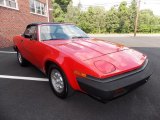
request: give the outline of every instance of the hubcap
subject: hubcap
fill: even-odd
[[[20,53],[18,51],[18,59],[21,64],[22,62],[22,57]]]
[[[51,72],[51,81],[53,86],[56,91],[56,92],[61,93],[62,93],[64,89],[64,85],[63,78],[61,74],[57,69],[53,69]]]

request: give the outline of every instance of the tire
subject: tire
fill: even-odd
[[[68,83],[68,81],[63,71],[57,66],[53,64],[51,64],[49,68],[49,72],[48,74],[50,85],[53,91],[56,96],[62,99],[64,99],[71,95],[73,92],[73,90]]]
[[[22,66],[27,66],[27,62],[28,63],[26,59],[23,57],[19,51],[17,51],[17,57],[18,63]]]

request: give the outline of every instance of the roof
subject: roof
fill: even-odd
[[[37,22],[35,23],[28,24],[28,26],[35,25],[50,24],[60,24],[73,25],[73,23],[64,23],[52,22]]]

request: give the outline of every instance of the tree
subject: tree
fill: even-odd
[[[113,7],[107,12],[106,17],[106,31],[110,33],[114,33],[117,29],[119,26],[119,21],[118,14],[117,10]]]
[[[53,2],[52,4],[53,6],[53,21],[56,22],[64,22],[64,15],[65,17],[64,13],[59,5],[59,4]]]
[[[105,8],[101,7],[97,7],[93,8],[95,9],[95,15],[94,13],[95,17],[94,15],[95,21],[95,26],[96,24],[95,28],[97,25],[97,30],[94,32],[98,33],[96,32],[101,33],[102,33],[106,31],[105,27],[106,25],[105,21],[106,17],[105,19],[106,13]]]
[[[88,26],[91,31],[89,32],[94,33],[100,33],[105,32],[105,16],[106,12],[105,14],[105,9],[101,7],[89,7],[85,14],[81,14],[86,16],[84,17],[81,16],[81,20],[83,18],[82,22],[83,21],[87,22],[85,23],[82,24],[88,25]]]
[[[85,11],[84,12],[81,8],[82,6],[80,2],[77,6],[73,6],[72,0],[52,0],[53,2],[53,17],[55,22],[69,22],[74,23],[84,30],[85,32],[90,33],[107,33],[105,32],[114,33],[116,32],[121,33],[126,33],[133,32],[134,28],[135,20],[137,12],[137,5],[136,0],[132,0],[130,7],[129,5],[128,7],[127,2],[121,2],[117,10],[114,6],[108,11],[106,10],[102,7],[90,7]],[[152,10],[141,10],[140,13],[139,17],[138,32],[145,32],[149,33],[156,32],[160,32],[160,17],[154,15]]]
[[[87,33],[92,33],[93,28],[89,21],[89,17],[87,13],[87,12],[82,11],[79,17],[79,21],[78,26]]]
[[[92,8],[90,8],[86,11],[82,11],[79,17],[79,21],[78,26],[82,28],[85,32],[89,33],[93,33],[94,25],[93,27],[92,16],[92,11],[93,13]]]
[[[69,3],[71,0],[52,0],[53,14],[53,21],[56,22],[64,22],[65,20],[65,15],[67,11],[67,7]]]
[[[54,0],[54,3],[60,4],[59,5],[64,13],[68,12],[67,11],[67,8],[68,4],[73,0]]]
[[[127,7],[127,2],[125,1],[123,2],[121,2],[120,6],[119,4],[118,12],[118,16],[120,20],[119,21],[119,27],[117,32],[124,33],[129,33],[130,32],[129,25],[130,27],[129,13],[129,9]]]
[[[73,2],[71,1],[68,6],[67,8],[67,12],[65,16],[65,22],[69,22],[73,23],[78,24],[79,20],[80,12],[81,12],[79,7],[77,7],[73,6]]]
[[[137,4],[136,0],[132,0],[130,7],[129,5],[129,9],[130,23],[130,28],[129,26],[130,32],[134,32],[135,22],[137,11]]]
[[[140,22],[139,27],[139,32],[148,32],[146,33],[150,32],[150,33],[154,32],[154,28],[157,29],[156,27],[158,24],[158,19],[155,15],[154,17],[153,11],[152,11],[148,9],[144,10],[142,10],[141,9],[140,14],[139,24]]]

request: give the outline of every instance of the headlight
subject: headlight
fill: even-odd
[[[107,74],[115,71],[116,69],[116,67],[112,64],[104,60],[100,60],[95,62],[94,63],[95,67],[100,71],[105,74]]]

